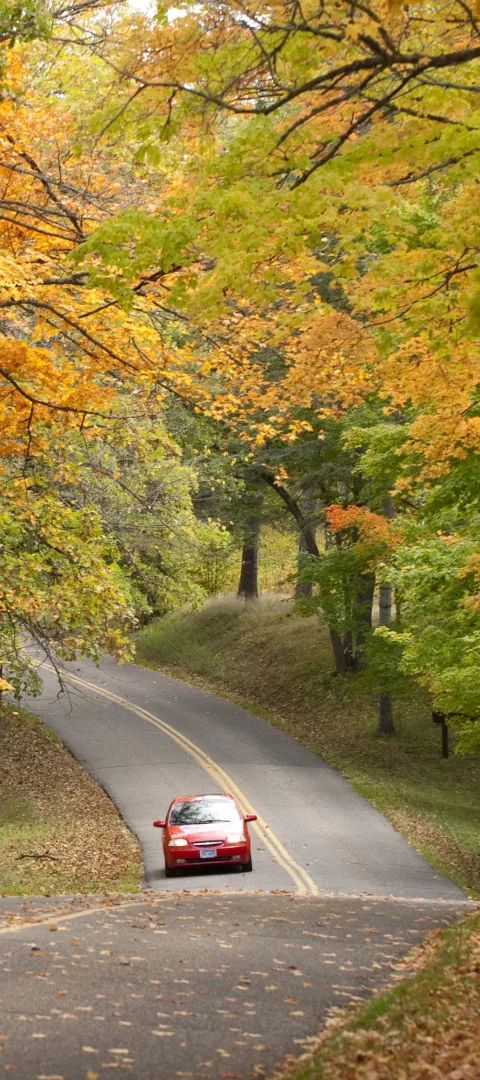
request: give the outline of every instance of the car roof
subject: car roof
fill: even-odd
[[[211,793],[186,795],[181,795],[174,798],[170,805],[174,805],[176,803],[187,802],[199,800],[200,801],[214,799],[216,800],[221,799],[227,799],[235,802],[234,798],[231,794],[224,792],[215,792]]]

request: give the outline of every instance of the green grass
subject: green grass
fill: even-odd
[[[476,915],[445,931],[427,947],[419,974],[402,981],[399,985],[377,996],[350,1019],[339,1022],[335,1031],[322,1039],[318,1047],[306,1062],[288,1072],[289,1080],[391,1080],[400,1076],[413,1080],[424,1080],[428,1077],[473,1077],[478,1075],[478,1049],[480,1033],[480,981],[477,976],[480,957],[480,915]]]
[[[248,605],[231,600],[212,601],[201,611],[176,613],[152,622],[137,635],[137,660],[147,665],[161,667],[221,693],[260,714],[341,770],[359,792],[389,817],[397,829],[440,870],[475,895],[480,895],[480,761],[451,755],[446,761],[440,757],[439,730],[432,722],[429,702],[421,692],[409,686],[395,705],[396,736],[380,738],[376,732],[376,701],[360,688],[355,677],[337,677],[333,672],[328,635],[315,616],[302,619],[288,600],[272,599]]]

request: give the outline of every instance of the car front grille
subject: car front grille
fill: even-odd
[[[206,840],[202,841],[194,840],[190,841],[190,845],[196,847],[217,847],[224,843],[223,839],[214,839],[210,840]]]

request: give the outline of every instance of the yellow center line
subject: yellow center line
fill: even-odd
[[[319,890],[316,884],[305,869],[295,862],[281,842],[271,830],[266,822],[257,812],[230,775],[204,751],[165,721],[161,720],[147,710],[134,704],[127,699],[93,683],[69,672],[62,671],[62,676],[75,684],[82,686],[130,711],[161,731],[173,740],[192,757],[223,789],[232,792],[244,814],[257,813],[257,820],[253,826],[259,837],[276,862],[280,864],[296,885],[298,894],[319,896]],[[55,670],[49,665],[44,665],[51,671]]]
[[[100,912],[106,914],[136,907],[146,902],[144,896],[137,901],[126,900],[125,903],[118,903],[95,905],[89,908],[74,912],[63,912],[59,911],[34,918],[25,917],[17,922],[13,922],[5,926],[0,926],[0,935],[28,929],[33,930],[37,927],[45,927],[57,930],[57,923],[90,916]]]

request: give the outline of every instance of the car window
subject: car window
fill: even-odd
[[[187,802],[179,803],[173,806],[170,815],[170,824],[182,825],[193,824],[212,824],[224,822],[238,822],[241,818],[236,806],[231,800],[196,799]]]

